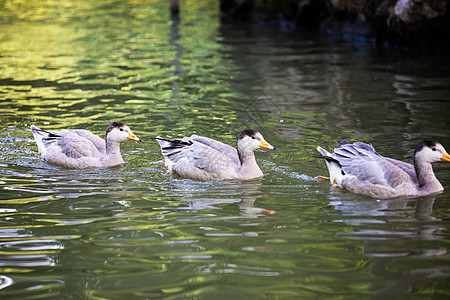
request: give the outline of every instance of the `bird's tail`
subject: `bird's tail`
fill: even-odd
[[[340,164],[337,160],[333,158],[331,153],[319,146],[318,145],[317,150],[322,154],[320,155],[314,156],[316,157],[325,159],[326,165],[328,169],[330,182],[333,186],[337,186],[342,187],[342,179],[344,175],[344,174],[342,170],[342,166]]]
[[[172,166],[180,157],[178,154],[182,153],[183,148],[188,147],[192,145],[192,141],[184,139],[166,139],[159,137],[153,138],[157,140],[161,148],[161,151],[165,159],[164,160],[166,168],[169,172],[172,172]]]
[[[43,139],[49,137],[50,133],[46,131],[41,129],[34,125],[30,125],[32,126],[30,128],[35,139],[36,143],[38,147],[39,157],[45,157],[46,151],[45,145],[44,144]]]

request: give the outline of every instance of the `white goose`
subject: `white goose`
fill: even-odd
[[[329,178],[332,185],[341,187],[351,192],[378,198],[390,198],[402,196],[420,196],[439,192],[443,190],[443,187],[433,173],[431,162],[443,161],[450,162],[450,156],[441,144],[433,141],[428,141],[424,140],[419,143],[414,151],[413,165],[404,162],[379,155],[372,146],[361,142],[350,144],[341,142],[332,154],[319,146],[316,148],[321,154],[318,158],[324,158],[330,174]]]
[[[105,140],[87,130],[79,129],[55,131],[49,131],[43,130],[32,124],[31,130],[38,146],[39,157],[50,163],[67,167],[80,169],[91,167],[109,167],[119,165],[125,163],[120,153],[120,142],[128,140],[141,141],[131,130],[127,125],[119,122],[112,122],[107,129],[105,135]]]
[[[215,140],[205,137],[194,135],[180,139],[169,139],[156,138],[161,148],[162,153],[165,158],[165,163],[167,170],[180,176],[203,180],[225,180],[229,179],[246,180],[262,177],[263,174],[256,162],[253,150],[260,148],[273,149],[275,148],[266,141],[258,131],[247,129],[241,132],[237,140],[237,149]]]

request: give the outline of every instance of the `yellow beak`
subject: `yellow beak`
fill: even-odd
[[[134,134],[130,131],[129,130],[129,134],[127,138],[128,140],[132,140],[140,142],[142,140],[139,138]]]
[[[258,147],[272,150],[276,149],[275,148],[275,147],[271,145],[266,141],[263,138],[261,141],[261,145]]]
[[[444,156],[440,159],[443,161],[450,162],[450,155],[446,152],[444,152],[443,155]]]

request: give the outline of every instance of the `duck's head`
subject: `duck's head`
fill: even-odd
[[[450,162],[450,156],[441,144],[435,141],[423,140],[417,146],[415,150],[414,157],[416,161],[418,161],[430,163],[434,162],[443,161]]]
[[[118,122],[112,122],[108,127],[105,134],[105,140],[107,141],[116,142],[120,142],[128,140],[132,140],[140,142],[142,140],[136,136],[126,124]]]
[[[249,129],[244,129],[240,134],[237,141],[237,145],[239,150],[248,150],[252,151],[261,148],[272,149],[270,150],[276,149],[271,145],[270,145],[258,131],[253,130]]]

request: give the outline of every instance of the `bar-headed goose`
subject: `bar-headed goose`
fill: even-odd
[[[165,158],[165,164],[168,171],[184,177],[203,180],[225,180],[229,179],[246,180],[262,177],[263,174],[256,162],[253,150],[260,148],[273,149],[275,148],[264,140],[262,135],[258,132],[254,130],[246,129],[239,134],[237,141],[237,149],[225,144],[210,138],[194,135],[180,139],[170,139],[156,138],[161,148],[162,153]]]
[[[330,153],[319,146],[317,149],[321,154],[316,157],[325,158],[330,175],[330,183],[352,192],[378,198],[391,198],[401,196],[420,196],[439,192],[444,189],[433,173],[431,162],[443,161],[450,162],[450,156],[441,144],[433,141],[424,140],[419,143],[414,151],[413,165],[404,162],[379,155],[372,146],[361,142],[357,142],[352,144],[344,143],[340,143],[338,148],[334,149],[334,153]]]
[[[80,169],[91,167],[109,167],[119,165],[125,163],[120,153],[120,142],[128,140],[141,141],[131,130],[127,125],[119,122],[112,122],[108,127],[105,134],[105,140],[87,130],[79,129],[55,131],[49,131],[43,130],[33,125],[30,127],[38,146],[39,157],[50,163],[67,167]]]

